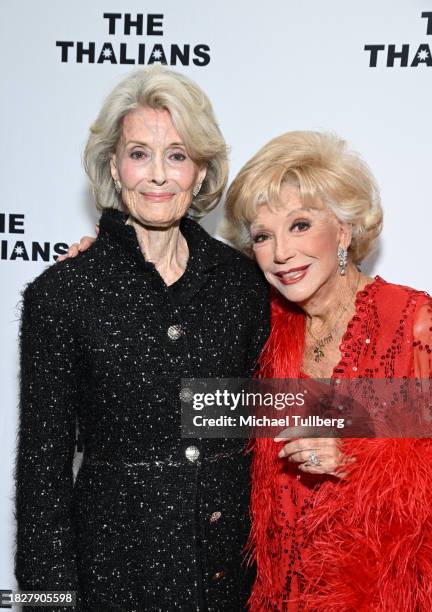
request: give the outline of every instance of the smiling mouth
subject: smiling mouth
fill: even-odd
[[[287,285],[292,284],[299,281],[303,279],[307,273],[307,271],[311,264],[307,264],[307,265],[295,268],[291,268],[290,270],[286,271],[280,271],[275,273],[275,275],[279,280],[282,284]]]
[[[167,201],[173,198],[175,194],[171,193],[156,193],[146,192],[141,194],[143,197],[149,200],[160,201]]]

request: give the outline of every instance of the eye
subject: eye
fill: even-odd
[[[254,244],[256,244],[265,241],[268,237],[266,234],[262,233],[259,233],[252,237],[252,240]]]
[[[136,150],[131,152],[130,157],[135,160],[140,160],[144,159],[147,155],[144,151],[140,150]]]
[[[179,162],[184,161],[186,160],[186,156],[184,153],[180,152],[177,152],[170,154],[169,159],[173,161]]]
[[[311,227],[311,223],[307,220],[296,220],[291,226],[291,231],[301,232],[305,231]]]

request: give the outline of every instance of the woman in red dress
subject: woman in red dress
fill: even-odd
[[[369,253],[382,228],[382,210],[376,184],[367,166],[335,136],[311,132],[290,132],[270,141],[243,167],[228,191],[223,235],[236,246],[255,258],[274,290],[272,302],[272,332],[261,358],[259,376],[270,378],[314,377],[336,381],[348,378],[399,379],[420,378],[424,383],[432,378],[432,300],[426,293],[364,275],[357,266]],[[254,446],[251,547],[257,563],[257,578],[249,604],[252,611],[429,612],[432,608],[432,442],[428,439],[382,437],[373,439],[347,439],[342,442],[333,438],[257,439]]]

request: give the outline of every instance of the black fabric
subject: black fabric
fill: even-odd
[[[21,383],[19,441],[16,469],[16,507],[17,529],[15,572],[21,590],[77,590],[79,602],[75,610],[96,611],[192,610],[227,611],[242,610],[247,595],[240,553],[248,534],[249,462],[242,440],[183,440],[180,435],[180,378],[185,377],[249,377],[269,331],[268,291],[262,275],[253,262],[210,236],[192,219],[183,219],[180,227],[189,247],[189,260],[172,304],[166,284],[140,251],[135,231],[119,211],[104,211],[101,220],[99,237],[90,249],[78,257],[50,267],[25,289],[21,327]],[[72,474],[76,419],[84,446],[84,461],[74,484]],[[200,452],[198,460],[189,462],[184,451],[193,444]],[[181,327],[182,335],[173,341],[166,332],[173,324]],[[211,519],[214,512],[222,513],[217,521]]]

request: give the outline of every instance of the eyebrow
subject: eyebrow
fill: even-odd
[[[302,212],[312,212],[317,210],[317,209],[310,207],[300,207],[289,212],[286,216],[286,218],[288,218],[293,215]],[[253,221],[250,227],[254,229],[265,229],[265,225],[261,224],[259,224],[255,225]]]
[[[125,142],[125,146],[127,146],[130,144],[135,144],[146,147],[151,148],[151,147],[152,146],[147,143],[142,141],[133,140],[129,140]],[[172,142],[165,148],[169,148],[178,146],[185,147],[184,143],[180,142]]]
[[[303,212],[313,212],[317,210],[316,208],[310,207],[303,207],[303,206],[289,212],[287,215],[287,217],[292,216],[290,215],[297,214]]]

